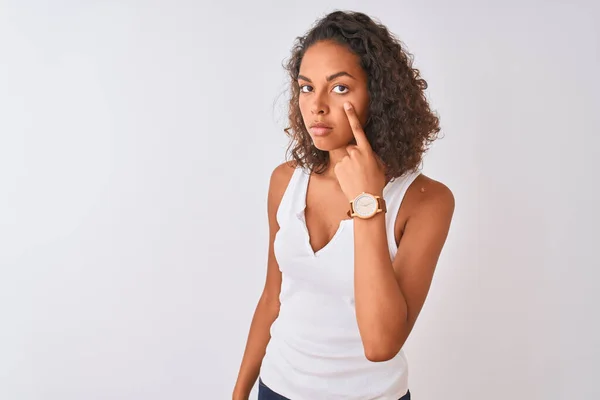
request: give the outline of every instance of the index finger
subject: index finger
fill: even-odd
[[[343,104],[345,111],[350,123],[351,128],[356,141],[357,147],[362,148],[370,148],[370,145],[360,122],[351,103],[347,102]]]

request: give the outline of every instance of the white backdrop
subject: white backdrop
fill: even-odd
[[[264,281],[267,251],[266,196],[271,169],[284,160],[286,79],[282,66],[295,37],[304,33],[317,18],[337,8],[358,10],[380,19],[407,44],[428,83],[432,106],[440,114],[444,137],[434,145],[424,163],[425,173],[452,188],[458,208],[425,307],[406,347],[410,368],[410,386],[415,400],[600,399],[598,379],[600,352],[598,235],[600,104],[599,6],[593,2],[503,1],[491,6],[474,1],[372,1],[289,1],[219,2],[213,6],[194,1],[0,1],[0,400],[228,399],[234,384],[252,315]]]

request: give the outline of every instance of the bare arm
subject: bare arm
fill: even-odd
[[[355,219],[355,304],[358,325],[367,358],[372,361],[385,361],[394,357],[403,346],[413,327],[425,301],[439,256],[446,239],[454,209],[454,198],[450,190],[439,182],[430,181],[424,193],[416,192],[417,199],[408,219],[394,261],[390,260],[388,249],[384,215],[381,213],[368,220]]]
[[[267,345],[270,339],[270,327],[278,315],[280,306],[279,299],[281,284],[281,273],[273,252],[273,243],[275,235],[279,229],[276,219],[276,213],[293,171],[290,162],[279,166],[272,172],[269,189],[268,204],[269,240],[268,261],[265,285],[261,296],[256,307],[249,331],[247,342],[237,379],[232,396],[234,400],[247,400],[251,390],[258,378],[261,364],[265,354]]]

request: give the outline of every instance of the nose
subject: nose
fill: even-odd
[[[324,95],[316,93],[314,95],[313,101],[311,105],[311,113],[314,114],[325,114],[329,112],[329,107],[325,98],[326,94]]]

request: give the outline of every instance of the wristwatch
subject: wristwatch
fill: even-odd
[[[358,217],[363,219],[367,219],[372,217],[378,213],[387,211],[386,207],[386,203],[384,199],[378,196],[363,192],[350,202],[350,210],[346,213],[350,217]]]

